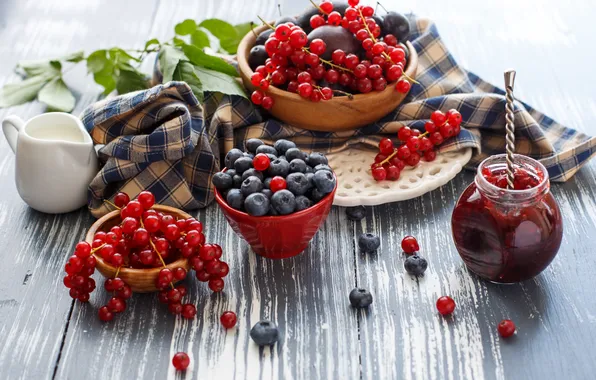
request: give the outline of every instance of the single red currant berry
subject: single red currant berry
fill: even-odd
[[[398,42],[396,37],[395,36],[391,34],[388,34],[384,36],[383,39],[386,44],[390,46],[397,46]]]
[[[270,83],[269,80],[265,79],[262,79],[258,86],[261,90],[266,91],[269,87]]]
[[[99,309],[98,313],[99,319],[104,322],[108,322],[114,319],[114,314],[111,312],[110,311],[107,306],[103,306]]]
[[[435,150],[431,149],[432,150],[428,150],[424,153],[424,157],[425,161],[430,162],[434,161],[436,158],[437,154]]]
[[[308,65],[312,67],[316,66],[320,63],[320,59],[319,56],[313,53],[307,53],[305,57],[304,62]]]
[[[357,19],[359,16],[359,14],[357,10],[353,7],[350,7],[346,9],[345,13],[345,17],[348,21],[352,21]]]
[[[374,12],[374,9],[370,6],[363,6],[361,9],[362,14],[366,17],[370,17],[373,16]]]
[[[389,55],[390,58],[393,63],[397,63],[402,62],[405,58],[405,53],[403,49],[399,48],[395,48]]]
[[[332,54],[332,62],[338,65],[342,65],[343,64],[346,57],[346,55],[344,51],[340,49],[336,49]]]
[[[293,30],[290,35],[289,42],[292,47],[296,49],[300,49],[306,45],[308,41],[308,39],[306,33],[302,30]]]
[[[197,272],[199,272],[203,270],[204,266],[204,261],[198,256],[193,256],[192,258],[191,256],[190,262],[193,269]]]
[[[89,257],[91,254],[91,245],[84,241],[80,241],[82,242],[77,243],[74,254],[81,259]]]
[[[427,122],[426,121],[424,128],[425,126],[425,131],[428,132],[429,135],[431,135],[436,132],[437,128],[435,124],[431,121]]]
[[[165,228],[164,235],[166,239],[170,241],[174,241],[178,239],[180,236],[180,231],[179,227],[175,224],[170,224]]]
[[[224,280],[220,278],[211,278],[209,281],[208,285],[210,289],[214,292],[219,292],[223,290],[224,286]]]
[[[270,165],[270,161],[269,157],[265,154],[263,153],[259,153],[254,157],[253,162],[253,168],[259,171],[263,171],[266,170],[269,166]]]
[[[126,307],[126,305],[125,301],[117,297],[113,297],[108,301],[107,305],[108,309],[113,313],[119,313],[124,311]]]
[[[150,209],[155,203],[155,198],[153,194],[151,192],[147,191],[143,191],[138,195],[137,199],[141,206],[146,210]]]
[[[373,54],[378,55],[382,53],[385,49],[384,45],[382,43],[378,42],[373,45],[372,50]]]
[[[109,261],[113,266],[118,267],[122,266],[124,263],[124,257],[119,253],[114,253],[111,257]]]
[[[450,109],[447,113],[447,121],[453,126],[460,125],[462,120],[462,117],[460,113],[455,109]]]
[[[121,225],[123,233],[129,235],[133,233],[137,228],[138,224],[137,220],[132,217],[128,217],[123,220]]]
[[[110,261],[115,252],[115,250],[113,246],[109,244],[104,244],[102,248],[99,251],[100,256],[105,260],[108,261]]]
[[[439,130],[443,138],[446,139],[451,137],[455,135],[455,131],[453,127],[450,124],[446,123],[440,127]]]
[[[177,315],[181,314],[182,310],[182,306],[180,302],[173,302],[170,300],[169,299],[168,309],[172,315]]]
[[[183,285],[178,285],[176,288],[180,293],[183,298],[187,293],[187,290],[185,286]]]
[[[433,145],[429,138],[425,137],[421,137],[420,139],[419,137],[420,142],[420,146],[419,150],[422,152],[425,152],[432,148]]]
[[[375,64],[373,64],[369,66],[367,70],[367,74],[370,79],[377,79],[381,77],[383,73],[382,69],[379,65]]]
[[[184,268],[180,267],[176,268],[175,268],[173,272],[173,276],[176,281],[180,281],[186,278],[187,274],[187,272]]]
[[[219,271],[220,261],[216,259],[214,259],[212,260],[207,262],[205,266],[205,271],[211,275],[216,275]]]
[[[120,239],[120,237],[111,231],[107,233],[105,238],[105,242],[109,244],[116,245]],[[76,255],[76,252],[75,253]]]
[[[170,303],[176,303],[180,301],[182,297],[182,296],[178,290],[174,288],[175,289],[170,289],[168,292],[168,299]]]
[[[279,176],[274,176],[271,180],[269,188],[274,193],[280,190],[286,189],[287,185],[286,181],[283,177]]]
[[[388,81],[392,82],[398,79],[402,76],[403,72],[402,68],[398,65],[391,65],[386,71],[386,76]]]
[[[410,156],[406,159],[406,163],[411,166],[416,166],[419,162],[421,158],[421,156],[416,152],[412,152]]]
[[[327,14],[331,13],[334,7],[331,1],[330,1],[324,0],[326,1],[322,1],[319,5],[320,10],[324,13]]]
[[[279,49],[280,41],[275,37],[269,37],[269,38],[265,43],[264,45],[265,49],[269,56],[271,56],[275,53],[279,51]]]
[[[309,98],[313,91],[313,88],[311,84],[309,83],[301,83],[298,87],[298,92],[301,97],[305,98]]]
[[[216,255],[216,251],[215,247],[211,244],[206,244],[202,246],[201,246],[199,250],[199,254],[200,258],[206,261],[209,261],[214,259]]]
[[[94,238],[94,240],[99,240],[103,242],[105,242],[106,236],[107,236],[106,232],[102,231],[98,231],[100,232],[95,233]]]
[[[437,146],[443,143],[444,139],[440,132],[435,132],[430,135],[430,139],[433,144]]]
[[[273,84],[278,86],[283,84],[286,83],[287,79],[285,74],[281,71],[279,70],[275,70],[271,75],[271,80]]]
[[[320,90],[323,100],[329,100],[333,98],[333,90],[330,90],[332,89],[328,87],[324,87],[320,89]]]
[[[172,360],[172,363],[175,368],[179,371],[183,371],[187,369],[190,363],[190,360],[187,354],[183,352],[179,352],[174,355],[174,356]]]
[[[368,78],[357,79],[357,88],[359,92],[364,93],[368,93],[373,90],[372,89],[372,81]]]
[[[298,82],[296,81],[290,81],[287,86],[287,91],[293,93],[297,93],[298,89]]]
[[[328,15],[327,20],[328,24],[336,26],[339,26],[342,22],[342,17],[340,13],[336,11],[333,11]]]
[[[447,296],[442,296],[437,300],[436,305],[437,309],[439,313],[445,316],[451,314],[454,310],[456,306],[455,302],[454,301],[451,297]]]
[[[200,271],[197,271],[196,273],[196,277],[199,281],[204,282],[208,282],[211,276],[211,275],[204,270]]]
[[[69,275],[68,275],[63,278],[63,282],[65,286],[65,287],[69,288],[73,287],[72,281],[72,277]]]
[[[354,54],[347,54],[349,55],[345,56],[344,64],[346,68],[352,70],[358,65],[360,61],[358,57]]]
[[[418,151],[420,148],[420,141],[418,137],[411,137],[407,139],[406,143],[410,151]]]
[[[232,328],[236,325],[237,321],[237,317],[235,313],[231,311],[226,311],[221,315],[220,320],[221,323],[224,328],[228,329]]]
[[[264,109],[269,110],[273,107],[274,103],[274,101],[272,97],[266,96],[264,97],[263,98],[262,103],[261,105]]]
[[[505,319],[500,322],[497,327],[499,333],[502,337],[506,338],[511,336],[515,333],[516,329],[514,322],[508,319]]]
[[[214,274],[222,278],[227,276],[229,272],[229,267],[227,263],[225,262],[219,262],[219,265],[216,273]]]
[[[285,24],[279,24],[275,29],[274,33],[276,38],[281,41],[285,41],[289,39],[290,35],[290,26],[289,26]]]
[[[134,200],[129,202],[126,206],[126,210],[128,215],[134,218],[139,218],[143,215],[144,210],[141,204],[138,200]]]
[[[348,0],[348,5],[349,3],[350,7],[355,7],[359,4],[359,0]]]
[[[376,79],[375,78],[372,82],[374,92],[375,91],[381,91],[385,90],[387,86],[387,82],[385,78],[381,77]]]
[[[362,41],[369,37],[368,31],[364,29],[360,29],[356,34],[356,38],[360,41]]]
[[[326,22],[324,18],[320,15],[314,15],[310,18],[310,22],[311,28],[315,29],[326,24]]]
[[[409,139],[412,135],[412,131],[410,127],[406,126],[404,126],[398,130],[398,139],[404,142],[408,141]]]
[[[387,175],[387,173],[384,167],[380,166],[378,166],[373,168],[372,169],[372,174],[373,178],[377,181],[382,181],[386,179]]]
[[[264,78],[267,74],[267,73],[266,69],[264,65],[259,65],[255,70],[255,72],[260,73]],[[258,86],[258,83],[257,84]]]
[[[116,296],[124,300],[131,298],[132,294],[132,290],[130,286],[126,285],[124,285],[121,289],[117,290],[115,294]]]
[[[441,126],[447,121],[447,117],[444,113],[439,110],[434,110],[436,111],[433,111],[430,118],[434,122],[436,126],[440,127]]]
[[[353,75],[357,78],[365,78],[367,75],[367,70],[366,66],[361,63],[357,65],[356,66],[353,70]]]
[[[381,154],[388,156],[393,153],[394,147],[393,142],[388,138],[384,138],[380,140],[379,145],[379,150]]]
[[[375,163],[379,163],[383,161],[387,158],[387,156],[381,153],[379,153],[375,156],[374,161]]]
[[[367,38],[362,41],[362,47],[367,51],[372,49],[375,44],[373,40],[371,38]]]
[[[419,245],[415,237],[411,236],[407,236],[402,239],[401,246],[403,251],[407,254],[412,254],[420,250]]]
[[[322,79],[325,75],[326,71],[324,66],[321,64],[318,65],[310,69],[311,75],[313,79],[318,80]]]
[[[197,312],[196,308],[194,305],[190,304],[183,304],[182,307],[181,313],[182,317],[186,318],[187,319],[192,319],[196,316]]]
[[[401,79],[397,81],[396,86],[396,91],[400,92],[401,93],[407,93],[410,89],[411,85],[409,81],[405,79]]]
[[[404,160],[410,157],[411,153],[410,149],[405,144],[401,146],[398,149],[397,155],[399,159]]]
[[[161,303],[167,304],[169,302],[167,297],[168,291],[169,290],[161,290],[158,294],[158,301]]]
[[[338,71],[334,69],[330,69],[326,71],[325,75],[325,79],[328,83],[333,84],[337,83],[340,75]]]
[[[149,233],[146,229],[142,228],[138,228],[138,229],[134,231],[132,238],[133,244],[137,246],[138,247],[142,247],[146,246],[149,242]]]
[[[312,79],[311,75],[310,73],[306,71],[302,71],[297,75],[297,79],[298,83],[310,83]]]
[[[150,233],[154,233],[160,230],[160,222],[157,216],[148,216],[144,221],[144,225],[146,230]]]
[[[119,193],[117,193],[114,198],[114,203],[116,206],[121,208],[127,205],[130,201],[128,194],[121,192]]]
[[[110,230],[110,232],[114,233],[120,239],[122,236],[122,228],[119,226],[113,226]],[[154,213],[154,210],[149,210],[147,211],[144,212],[153,211]]]
[[[387,175],[386,178],[388,180],[395,181],[399,179],[400,175],[400,169],[393,165],[388,165],[386,168]]]
[[[404,169],[405,165],[405,163],[396,156],[394,156],[394,157],[390,159],[389,163],[397,167],[400,171]]]

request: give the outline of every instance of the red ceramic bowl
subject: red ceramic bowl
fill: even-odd
[[[251,246],[254,251],[261,256],[273,259],[280,259],[295,256],[305,250],[310,241],[329,214],[337,187],[337,183],[335,189],[319,202],[306,210],[283,216],[268,216],[256,217],[230,207],[215,188],[215,198],[228,222],[235,232],[244,238]]]

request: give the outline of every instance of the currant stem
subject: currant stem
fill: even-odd
[[[166,264],[161,255],[157,249],[150,237],[149,242],[150,240],[150,244],[153,249],[157,254],[161,262],[163,267],[166,268]],[[170,284],[170,285],[172,289],[174,289],[174,285],[171,281]]]
[[[309,0],[311,4],[315,7],[322,13],[326,15],[328,15],[328,13],[327,13],[320,8],[317,4],[312,1],[314,0]]]
[[[275,27],[274,27],[263,19],[261,16],[257,16],[262,23],[270,28],[270,29],[275,30]]]
[[[398,151],[397,148],[394,148],[394,150],[392,154],[391,154],[385,159],[379,163],[378,162],[377,166],[381,166],[389,162],[392,158],[396,156]]]
[[[250,23],[250,27],[252,32],[254,35],[254,36],[258,38],[258,36],[254,29],[255,24],[252,20]]]
[[[380,6],[386,13],[388,13],[387,9],[379,2],[377,0],[376,6]],[[375,15],[376,13],[376,8],[375,10]]]
[[[114,278],[117,278],[119,274],[121,267],[120,265],[117,269],[116,274],[115,272]]]
[[[120,210],[121,208],[117,206],[113,203],[110,201],[106,199],[106,200],[103,201],[106,203],[107,203],[117,209]]]

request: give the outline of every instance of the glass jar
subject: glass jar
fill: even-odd
[[[521,184],[522,190],[508,190],[502,181],[506,181],[506,154],[489,157],[479,165],[474,183],[470,184],[460,197],[452,213],[452,233],[457,250],[468,268],[482,278],[499,283],[513,283],[529,279],[541,273],[551,262],[557,253],[562,239],[563,227],[559,208],[551,193],[548,172],[540,162],[522,155],[515,155],[516,181],[533,178],[533,185]],[[495,178],[491,173],[501,173]],[[518,175],[531,177],[519,178]]]

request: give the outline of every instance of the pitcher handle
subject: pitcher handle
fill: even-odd
[[[18,134],[23,127],[24,127],[25,123],[21,118],[15,115],[12,115],[5,118],[2,123],[2,129],[5,136],[7,140],[9,145],[14,153],[16,153],[17,146],[17,142]]]

